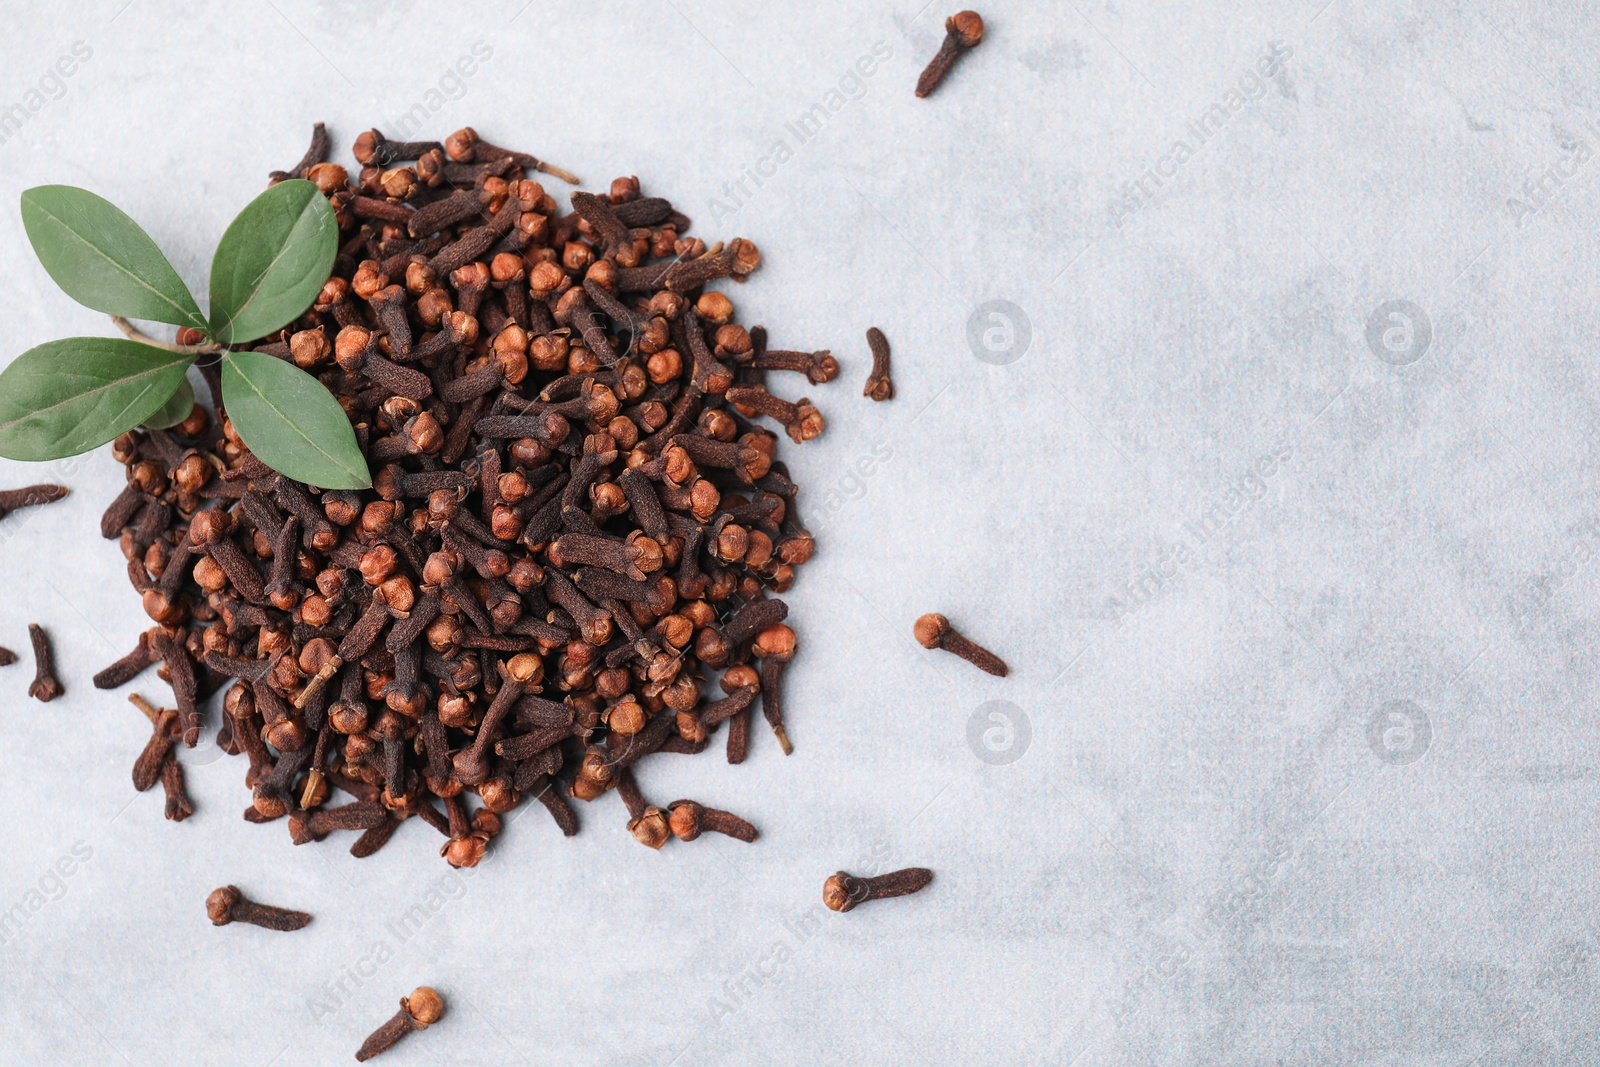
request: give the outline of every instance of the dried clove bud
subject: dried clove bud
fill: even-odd
[[[670,823],[672,832],[684,842],[693,841],[704,831],[720,833],[747,842],[755,841],[759,833],[750,823],[727,812],[704,807],[692,801],[680,800],[670,805],[671,814]]]
[[[840,871],[826,879],[823,891],[824,905],[837,912],[848,912],[859,904],[870,900],[891,898],[915,893],[926,887],[933,879],[933,872],[925,868],[909,868],[874,877],[862,878]]]
[[[0,520],[12,511],[21,508],[51,503],[64,498],[69,492],[68,488],[59,485],[41,484],[13,490],[0,490]]]
[[[890,347],[884,334],[876,326],[867,330],[867,339],[873,358],[873,365],[862,394],[874,401],[884,401],[894,397],[894,387],[890,374]]]
[[[29,624],[29,633],[36,662],[36,676],[29,688],[29,695],[43,702],[48,702],[61,695],[65,690],[56,676],[53,658],[53,649],[47,633],[37,624]]]
[[[304,928],[312,920],[308,913],[254,903],[246,898],[239,889],[231,885],[218,888],[209,895],[206,902],[207,914],[214,925],[221,926],[235,921],[248,923],[276,931],[290,931]]]
[[[939,50],[919,77],[916,88],[916,97],[925,98],[935,91],[960,57],[981,42],[984,34],[984,24],[980,15],[967,9],[950,16],[945,23],[946,35]]]
[[[443,997],[432,987],[417,987],[409,996],[401,998],[399,1011],[370,1035],[355,1054],[356,1060],[364,1062],[391,1048],[408,1033],[425,1030],[442,1016],[444,1008]]]
[[[1008,666],[996,655],[966,638],[954,629],[945,616],[934,612],[919,617],[914,626],[914,636],[923,647],[931,649],[941,648],[964,659],[990,674],[1005,677],[1008,673]]]

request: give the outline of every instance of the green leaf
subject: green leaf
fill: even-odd
[[[157,429],[165,429],[176,425],[188,417],[193,410],[195,398],[191,384],[185,376],[180,382],[178,387],[155,414],[143,420],[142,426]]]
[[[226,413],[242,440],[261,461],[288,477],[325,489],[359,489],[371,486],[370,472],[346,413],[326,388],[315,378],[286,361],[261,352],[231,352],[222,364],[222,388]]]
[[[21,194],[21,213],[28,238],[48,274],[68,295],[87,307],[110,314],[192,327],[209,332],[209,328],[192,295],[156,244],[133,219],[99,195],[72,186],[55,185],[32,188]]]
[[[328,277],[337,251],[339,229],[332,209],[313,182],[289,179],[270,188],[240,212],[222,237],[213,261],[210,285],[212,336],[226,344],[239,344],[262,337],[290,322],[310,306]]]
[[[0,457],[38,462],[87,452],[150,418],[177,389],[194,355],[176,353],[124,339],[83,337],[50,342],[25,352],[0,373]]]

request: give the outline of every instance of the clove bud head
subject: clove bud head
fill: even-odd
[[[433,987],[418,987],[407,997],[402,998],[401,1005],[411,1017],[417,1028],[422,1029],[438,1021],[443,1016],[444,1002],[442,997]]]
[[[843,872],[839,872],[826,879],[823,892],[824,904],[831,910],[838,912],[846,912],[854,908],[864,894],[859,884],[860,880]]]
[[[945,24],[946,32],[954,36],[962,47],[972,47],[981,42],[984,34],[984,24],[980,15],[975,11],[965,10],[947,18]]]
[[[206,904],[208,917],[216,926],[226,925],[232,921],[232,910],[243,901],[243,895],[236,887],[227,886],[216,889],[208,895]]]
[[[668,816],[662,809],[652,806],[646,809],[639,819],[631,821],[628,825],[629,832],[642,844],[659,851],[671,835]]]
[[[933,649],[938,648],[944,636],[951,628],[949,621],[945,616],[935,613],[927,613],[918,618],[914,625],[914,637],[924,648]]]

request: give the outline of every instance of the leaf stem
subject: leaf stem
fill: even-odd
[[[112,315],[111,319],[114,325],[129,339],[179,354],[208,354],[222,351],[222,346],[215,342],[199,345],[177,345],[157,340],[146,335],[124,317]]]

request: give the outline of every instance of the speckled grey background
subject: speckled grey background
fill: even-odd
[[[453,875],[434,855],[438,836],[413,823],[371,861],[243,823],[242,765],[203,748],[187,756],[198,815],[176,826],[127,777],[149,727],[123,698],[88,685],[145,624],[115,548],[93,532],[121,474],[104,452],[53,467],[0,463],[4,484],[64,480],[70,501],[0,521],[0,643],[21,648],[34,619],[55,633],[69,695],[48,707],[26,699],[29,660],[0,672],[0,1063],[338,1063],[419,982],[446,992],[449,1016],[387,1057],[394,1064],[1579,1064],[1596,1062],[1597,752],[1593,647],[1599,638],[1595,243],[1600,27],[1589,4],[1332,0],[1004,3],[985,8],[989,37],[928,102],[910,92],[948,11],[906,3],[391,6],[273,0],[224,6],[100,0],[68,9],[5,3],[0,108],[25,108],[0,145],[0,359],[60,335],[110,333],[109,323],[58,293],[26,247],[15,201],[30,185],[66,181],[106,194],[144,224],[199,293],[219,232],[324,119],[339,146],[420,106],[438,137],[466,123],[602,183],[627,172],[690,212],[707,238],[752,237],[767,263],[736,295],[742,322],[769,324],[776,346],[832,347],[845,373],[812,393],[829,419],[825,437],[787,452],[822,547],[790,597],[803,648],[791,671],[792,758],[758,729],[748,764],[661,759],[640,776],[652,798],[692,794],[751,816],[763,839],[639,849],[611,797],[581,809],[582,835],[564,841],[537,806],[517,817],[478,871]],[[938,871],[921,896],[836,917],[819,906],[825,874],[910,864]],[[203,895],[224,881],[317,915],[301,935],[208,926]],[[912,619],[940,609],[1016,666],[1000,681],[912,644]],[[882,406],[860,398],[869,324],[893,340],[899,396]],[[80,40],[93,55],[58,82],[51,69]],[[481,41],[493,54],[464,79],[450,72]]]

